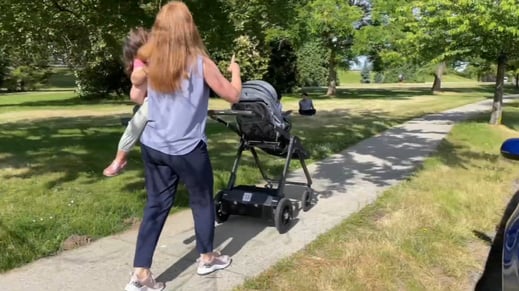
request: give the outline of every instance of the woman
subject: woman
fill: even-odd
[[[307,93],[305,91],[302,95],[302,99],[299,102],[299,111],[300,115],[306,115],[311,116],[316,114],[316,111],[313,104],[312,100],[309,98]]]
[[[147,92],[148,104],[148,123],[141,137],[142,154],[145,167],[147,200],[137,240],[134,262],[134,273],[126,290],[162,290],[165,284],[155,282],[150,271],[154,251],[162,229],[173,203],[178,182],[182,181],[188,189],[195,227],[196,244],[200,257],[197,273],[203,275],[225,268],[231,263],[231,259],[213,251],[214,227],[213,175],[206,145],[205,127],[207,118],[209,88],[224,99],[231,103],[238,103],[241,92],[240,68],[233,58],[228,69],[232,75],[231,83],[224,77],[216,65],[208,56],[189,9],[183,2],[173,1],[162,7],[155,20],[149,40],[139,51],[138,58],[147,62],[148,74],[147,86],[134,86],[130,92],[133,102],[141,103]]]

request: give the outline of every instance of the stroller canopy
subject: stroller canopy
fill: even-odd
[[[276,125],[282,128],[284,127],[283,117],[278,99],[278,95],[276,91],[272,85],[267,82],[260,80],[254,80],[243,83],[242,87],[242,91],[240,101],[253,102],[264,102],[267,106],[269,110],[272,115]]]

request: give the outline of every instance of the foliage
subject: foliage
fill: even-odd
[[[50,75],[51,71],[48,67],[41,67],[33,66],[23,65],[15,68],[9,71],[5,76],[3,81],[3,85],[7,90],[12,91],[18,91],[35,90],[41,88],[47,81]]]
[[[124,69],[119,60],[115,59],[116,60],[105,60],[100,63],[95,63],[76,71],[76,83],[78,91],[83,98],[98,98],[102,96],[106,96],[112,93],[116,93],[120,96],[124,94],[128,94],[131,86],[130,81],[126,74],[124,73]]]
[[[328,73],[327,66],[327,55],[329,54],[323,46],[318,42],[307,42],[297,53],[297,82],[299,86],[323,86],[327,84],[327,77]]]
[[[7,12],[0,22],[0,35],[5,36],[4,40],[8,41],[8,50],[12,58],[32,63],[48,62],[51,57],[57,56],[73,69],[80,78],[92,76],[88,72],[104,66],[105,61],[109,63],[121,55],[121,41],[125,34],[134,26],[150,24],[152,20],[139,5],[154,1],[106,1],[96,0],[74,1],[69,2],[56,0],[34,2],[26,0],[8,3],[0,2],[0,10]],[[86,84],[97,83],[89,80],[81,79],[77,81],[82,85],[78,88],[81,94],[101,93],[105,92],[105,88],[98,88]]]
[[[335,95],[336,85],[337,80],[336,71],[337,66],[343,59],[351,59],[351,48],[357,27],[361,25],[364,14],[362,9],[355,5],[357,1],[349,1],[349,2],[334,0],[312,0],[301,11],[299,18],[307,24],[308,38],[318,39],[323,47],[327,49],[328,53],[327,65],[328,69],[328,90],[327,95]]]
[[[234,53],[236,58],[236,62],[240,64],[242,81],[261,79],[267,73],[269,60],[267,55],[259,48],[259,41],[246,35],[242,35],[234,40]],[[226,57],[217,64],[222,72],[227,72],[227,69],[231,56],[226,54]]]
[[[264,79],[273,85],[279,92],[283,93],[292,92],[296,86],[297,66],[297,57],[293,47],[289,41],[272,41],[270,44],[270,59],[267,73]]]
[[[405,35],[402,25],[398,20],[397,8],[402,4],[400,0],[384,1],[374,0],[372,3],[372,8],[370,12],[370,19],[369,24],[360,28],[356,35],[355,41],[352,48],[355,55],[366,55],[372,64],[372,71],[380,73],[394,66],[407,62],[406,54],[402,53],[402,48],[399,42]]]
[[[9,64],[9,60],[7,55],[5,51],[1,49],[0,50],[0,88],[4,87],[3,86],[4,80],[8,74],[9,72],[9,67],[8,69]]]
[[[412,1],[402,7],[402,10],[407,12],[407,17],[402,21],[406,22],[405,27],[411,31],[407,39],[409,45],[422,56],[428,56],[439,62],[454,58],[477,57],[497,64],[496,85],[494,95],[494,100],[490,122],[496,124],[501,122],[501,117],[503,98],[503,81],[508,60],[514,59],[519,56],[519,28],[517,24],[519,20],[519,7],[515,0],[489,1],[467,1],[455,2],[446,0],[436,1]]]

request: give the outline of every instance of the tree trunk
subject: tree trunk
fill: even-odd
[[[336,57],[335,49],[332,48],[330,54],[329,62],[328,67],[329,67],[328,84],[328,89],[326,95],[329,96],[335,96],[336,94],[336,80],[337,76],[336,69]]]
[[[501,54],[498,58],[498,63],[495,89],[493,101],[491,116],[490,120],[490,124],[496,125],[501,124],[502,116],[503,95],[504,83],[504,78],[506,70],[507,57],[505,54]]]
[[[442,78],[443,74],[446,67],[446,66],[445,62],[443,62],[439,64],[434,74],[434,80],[432,88],[432,92],[436,92],[441,91],[442,86],[441,88]]]
[[[518,89],[519,89],[519,74],[516,74],[515,79],[515,88]]]

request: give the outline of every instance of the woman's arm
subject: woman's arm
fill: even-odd
[[[240,98],[242,87],[239,65],[234,61],[234,56],[233,56],[228,70],[232,73],[231,83],[225,78],[216,65],[210,58],[206,57],[204,59],[204,77],[205,81],[212,90],[219,96],[225,100],[233,104],[238,102]]]

